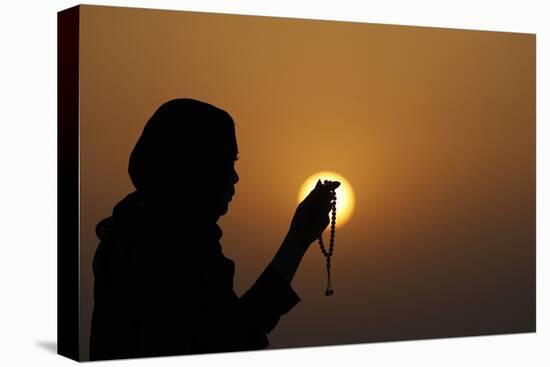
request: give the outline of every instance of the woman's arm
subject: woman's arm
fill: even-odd
[[[308,248],[308,245],[298,236],[291,232],[289,232],[269,265],[270,270],[277,272],[279,274],[285,279],[291,282],[294,276],[296,271],[300,264],[302,259]]]
[[[325,181],[324,185],[319,181],[316,187],[299,205],[292,220],[290,228],[275,256],[255,283],[240,299],[240,309],[242,317],[248,320],[248,325],[264,333],[269,333],[277,323],[280,317],[291,309],[300,301],[300,297],[295,293],[290,284],[305,253],[313,241],[320,236],[329,223],[329,214],[334,196],[333,190],[341,183]]]

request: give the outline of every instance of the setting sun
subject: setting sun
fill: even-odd
[[[355,203],[355,199],[352,187],[348,181],[342,176],[334,172],[327,171],[323,171],[314,174],[307,178],[300,188],[298,195],[298,202],[301,202],[313,189],[319,179],[323,180],[337,181],[342,184],[335,190],[337,199],[336,202],[336,227],[339,227],[347,222],[350,218],[352,216]]]

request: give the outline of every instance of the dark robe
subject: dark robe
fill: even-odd
[[[275,327],[281,317],[300,301],[287,279],[267,268],[249,290],[240,298],[233,290],[234,262],[224,256],[219,242],[222,232],[217,223],[203,223],[184,215],[186,208],[165,210],[153,209],[144,204],[136,191],[128,195],[114,207],[112,216],[101,221],[95,229],[100,242],[93,261],[94,283],[94,305],[90,341],[90,360],[193,354],[261,349],[268,346],[267,334]]]

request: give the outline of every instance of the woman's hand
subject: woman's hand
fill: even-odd
[[[322,235],[323,232],[330,222],[329,215],[335,195],[332,191],[341,185],[339,181],[331,181],[325,180],[323,184],[319,179],[316,186],[298,206],[292,220],[288,236],[307,248],[313,242]]]
[[[269,267],[291,282],[302,258],[312,242],[319,238],[324,230],[330,222],[329,214],[335,194],[332,191],[340,186],[340,182],[334,181],[325,181],[323,185],[319,179],[316,186],[302,202],[298,206],[291,223],[290,229],[282,244],[270,264]]]

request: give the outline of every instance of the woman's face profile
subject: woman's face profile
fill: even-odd
[[[235,164],[238,159],[235,155],[235,157],[223,159],[220,163],[218,167],[215,168],[219,175],[219,179],[215,180],[216,188],[215,187],[216,206],[217,214],[221,216],[227,213],[230,202],[236,193],[235,186],[239,180],[239,177],[235,167]]]

